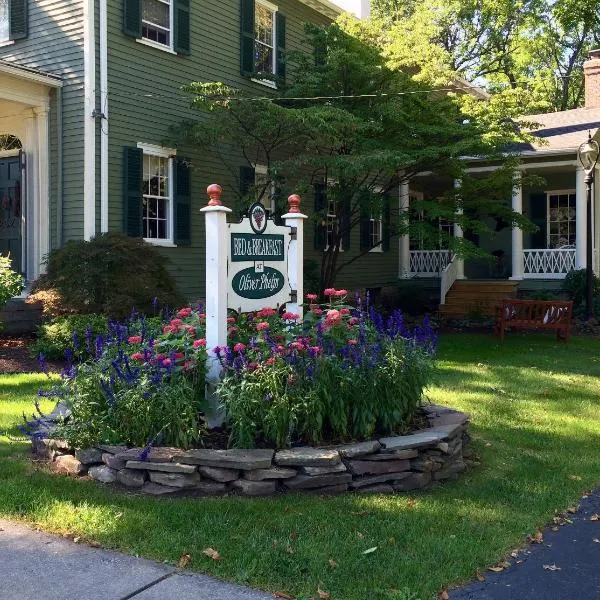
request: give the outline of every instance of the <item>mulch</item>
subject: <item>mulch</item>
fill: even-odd
[[[30,351],[30,347],[34,340],[34,337],[7,337],[0,337],[0,374],[19,373],[31,373],[40,371],[38,359],[31,356]],[[65,365],[60,361],[47,361],[48,370],[54,372],[59,372]]]

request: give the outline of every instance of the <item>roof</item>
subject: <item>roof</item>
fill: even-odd
[[[26,79],[52,87],[59,87],[63,84],[59,76],[47,73],[40,70],[22,66],[0,59],[0,73],[4,73],[8,75],[16,76],[21,78]]]
[[[338,16],[344,12],[342,8],[336,5],[332,2],[328,0],[298,0],[302,3],[332,19],[336,19]]]
[[[523,143],[517,145],[512,149],[520,151],[532,151],[542,153],[546,151],[576,151],[582,142],[586,141],[588,130],[594,137],[600,128],[600,108],[580,108],[543,114],[522,116],[522,121],[529,123],[537,123],[540,127],[531,130],[534,136],[541,139],[544,143],[536,144]]]

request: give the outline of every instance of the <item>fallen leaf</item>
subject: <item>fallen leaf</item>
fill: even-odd
[[[178,568],[184,569],[190,564],[191,560],[191,556],[187,553],[183,553],[180,558],[177,564]]]
[[[101,546],[102,545],[98,542],[94,541],[91,541],[87,544],[91,547],[96,548],[100,548]]]
[[[372,547],[362,552],[363,555],[369,554],[374,552],[379,548],[377,547]]]
[[[530,543],[537,544],[541,544],[543,541],[543,534],[541,531],[537,531],[532,535],[528,536],[528,539]]]
[[[119,512],[114,515],[115,520],[116,519],[119,519],[123,517],[123,512]]]
[[[356,534],[359,539],[363,539],[364,538],[364,534],[360,533],[362,532],[356,531]]]
[[[576,475],[569,475],[568,478],[575,481],[581,481],[582,478],[580,476]]]
[[[552,565],[543,565],[543,569],[553,571],[558,571],[562,569],[554,564],[550,564]]]
[[[449,596],[447,590],[442,590],[438,595],[438,600],[449,600]]]
[[[221,560],[221,556],[218,551],[210,547],[203,550],[202,553],[208,557],[214,560]]]
[[[319,585],[317,592],[319,596],[320,600],[330,600],[330,594],[327,592],[321,589]]]
[[[485,445],[485,447],[490,447],[493,445],[489,442],[488,441]]]
[[[286,547],[286,552],[289,554],[294,554],[294,550],[291,545],[288,544]]]
[[[590,521],[596,521],[600,520],[600,515],[596,514],[592,514],[590,518]]]
[[[568,508],[567,511],[569,513],[574,514],[579,510],[580,506],[578,504],[577,506],[573,506]]]
[[[336,561],[332,559],[329,559],[329,565],[331,569],[333,569],[337,568],[338,565]]]
[[[79,536],[77,536],[73,538],[73,542],[77,544],[81,539],[81,537]]]
[[[485,577],[481,574],[479,570],[477,571],[476,572],[476,577],[479,582],[481,582],[485,581]]]
[[[293,600],[291,596],[283,592],[275,592],[274,594],[274,598],[278,598],[284,600]]]

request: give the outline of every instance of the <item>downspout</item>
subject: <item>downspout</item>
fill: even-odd
[[[56,118],[57,136],[57,192],[56,215],[56,247],[61,248],[63,239],[63,94],[62,87],[56,88],[56,96],[57,114]]]
[[[100,0],[99,5],[99,35],[100,55],[99,59],[100,67],[100,98],[101,106],[99,107],[100,115],[100,179],[100,230],[102,234],[108,231],[109,206],[108,197],[108,155],[109,151],[108,138],[108,113],[109,109],[108,88],[108,42],[107,38],[108,34],[107,17],[107,0]]]

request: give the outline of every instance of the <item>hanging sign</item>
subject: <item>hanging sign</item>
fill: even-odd
[[[229,225],[228,278],[228,307],[241,312],[250,312],[266,307],[276,308],[290,300],[290,290],[287,268],[287,255],[290,239],[290,229],[286,226],[276,226],[261,203],[255,203],[250,208],[246,217],[239,223]]]

